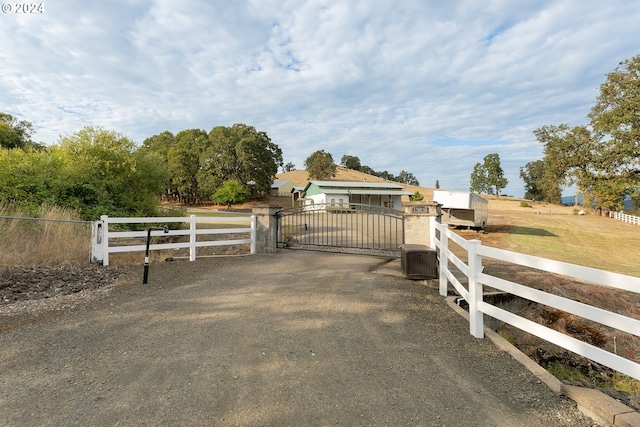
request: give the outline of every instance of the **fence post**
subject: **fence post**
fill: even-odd
[[[482,260],[478,253],[478,249],[481,244],[480,240],[470,240],[468,243],[468,259],[469,277],[468,275],[469,309],[470,333],[477,338],[484,338],[483,319],[483,313],[478,310],[478,302],[483,300],[483,286],[478,280],[478,275],[482,270]]]
[[[102,242],[103,238],[103,234],[104,222],[101,220],[97,220],[92,222],[91,229],[91,250],[90,263],[103,263],[104,257],[104,252]]]
[[[197,228],[196,215],[190,215],[189,221],[190,225],[190,231],[189,238],[190,236],[189,257],[189,261],[196,261],[196,254],[197,250],[196,246],[197,238],[196,232]]]
[[[257,235],[256,231],[257,225],[257,219],[256,215],[252,215],[251,218],[251,234],[250,239],[251,237],[250,251],[251,255],[256,254],[256,239]]]
[[[276,213],[282,209],[278,206],[263,205],[261,206],[255,206],[251,209],[256,218],[256,253],[272,253],[277,251],[277,224],[278,222]]]
[[[448,280],[446,274],[448,266],[448,260],[447,256],[448,248],[448,224],[439,224],[435,226],[439,232],[439,239],[440,243],[439,248],[439,292],[441,296],[446,297],[448,288]]]
[[[107,214],[99,217],[103,224],[102,231],[102,243],[101,241],[102,246],[103,260],[102,259],[103,266],[109,266],[109,223]]]

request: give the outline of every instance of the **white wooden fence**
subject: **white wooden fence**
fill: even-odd
[[[482,257],[487,257],[512,263],[631,292],[640,293],[640,278],[595,269],[484,246],[477,240],[468,241],[449,230],[446,224],[436,224],[439,236],[435,240],[439,255],[439,290],[442,297],[447,295],[448,282],[452,284],[456,290],[469,304],[470,333],[475,337],[484,338],[483,313],[548,341],[636,379],[640,381],[640,363],[627,359],[524,318],[483,301],[483,285],[505,292],[576,315],[636,336],[640,336],[640,320],[624,316],[572,300],[551,294],[483,273]],[[450,240],[468,252],[468,259],[466,264],[448,249]],[[468,279],[468,289],[463,286],[449,268],[449,262],[459,269]]]
[[[189,229],[168,230],[168,234],[161,230],[151,230],[152,236],[189,236],[189,242],[160,243],[149,245],[151,250],[189,248],[189,261],[195,261],[198,247],[222,246],[244,244],[250,244],[251,255],[256,253],[256,216],[228,217],[200,217],[193,215],[189,217],[158,217],[136,218],[114,218],[103,216],[93,224],[92,237],[92,261],[101,262],[105,266],[109,265],[109,254],[116,253],[142,251],[146,251],[146,244],[147,230],[137,231],[109,231],[109,224],[144,224],[150,226],[164,226],[170,223],[189,223]],[[235,234],[248,234],[250,238],[230,240],[198,241],[197,236],[204,235]],[[145,244],[125,244],[126,240],[130,240],[134,238],[145,238]],[[212,224],[225,225],[221,228],[197,228],[198,224]]]
[[[625,214],[622,212],[614,212],[610,211],[609,214],[610,217],[621,221],[637,225],[640,225],[640,217],[631,215]]]

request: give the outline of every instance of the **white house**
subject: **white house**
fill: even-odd
[[[414,194],[403,189],[402,185],[384,182],[364,182],[342,181],[309,181],[302,193],[305,205],[321,204],[332,205],[363,204],[374,206],[386,207],[398,210],[402,210],[402,196],[409,196]]]

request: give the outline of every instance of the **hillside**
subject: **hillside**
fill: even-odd
[[[330,179],[336,181],[355,181],[360,182],[364,181],[371,182],[392,182],[403,186],[405,190],[414,193],[418,190],[425,198],[425,200],[432,200],[433,188],[429,188],[409,185],[387,180],[358,171],[341,167],[337,167],[337,171],[336,176]],[[296,186],[305,186],[309,180],[309,175],[307,171],[303,169],[278,174],[276,179],[281,179],[290,180],[294,182]],[[408,197],[403,197],[403,201],[408,201]]]

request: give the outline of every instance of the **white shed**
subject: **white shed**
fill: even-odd
[[[474,228],[485,228],[488,218],[488,201],[474,193],[461,191],[433,190],[433,200],[441,205],[442,222],[450,225]]]

